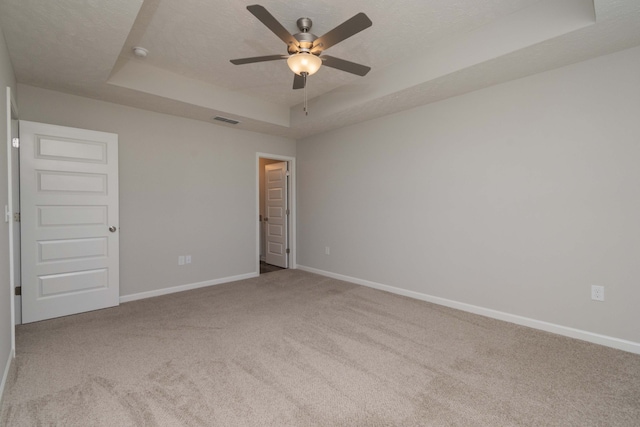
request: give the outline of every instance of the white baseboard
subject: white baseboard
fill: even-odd
[[[482,307],[416,292],[348,276],[317,269],[310,267],[298,265],[298,269],[344,281],[401,295],[420,300],[504,321],[589,342],[606,346],[640,355],[640,343],[603,335],[529,318]]]
[[[189,284],[181,285],[173,287],[160,289],[152,291],[138,293],[124,296],[120,296],[120,303],[122,303],[149,298],[164,295],[216,285],[241,280],[258,277],[259,273],[251,273],[212,280]]]
[[[14,352],[12,349],[9,354],[8,360],[7,360],[2,378],[2,380],[0,384],[0,403],[2,403],[4,394],[5,387],[9,372],[14,359]]]

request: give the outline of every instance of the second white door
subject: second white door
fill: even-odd
[[[270,164],[265,166],[265,183],[266,205],[265,213],[266,239],[265,257],[266,263],[278,266],[284,268],[288,268],[288,183],[287,161]]]

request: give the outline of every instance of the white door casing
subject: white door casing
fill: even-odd
[[[21,224],[22,230],[22,316],[25,323],[119,305],[119,227],[118,204],[118,136],[114,134],[24,121],[20,121],[21,144],[20,151]]]
[[[20,223],[13,214],[19,211],[19,153],[17,148],[13,148],[12,139],[19,137],[18,130],[18,113],[17,106],[11,87],[7,86],[6,91],[7,125],[7,161],[8,183],[8,203],[7,208],[9,216],[5,221],[10,222],[9,231],[9,285],[11,325],[11,350],[13,355],[15,355],[15,325],[20,322],[21,316],[18,309],[16,311],[16,302],[20,297],[14,295],[14,289],[20,282]]]
[[[266,241],[265,255],[266,263],[285,268],[288,268],[288,258],[287,254],[288,244],[288,215],[287,211],[288,207],[287,200],[288,195],[287,176],[287,162],[280,162],[271,164],[265,166],[265,191],[266,207],[265,211]]]

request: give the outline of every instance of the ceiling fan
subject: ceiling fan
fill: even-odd
[[[295,73],[293,85],[293,89],[306,88],[306,77],[313,74],[323,65],[361,76],[365,75],[370,71],[370,67],[327,55],[320,56],[325,50],[371,26],[373,22],[363,13],[357,14],[320,37],[309,32],[312,26],[312,21],[308,18],[301,18],[297,20],[297,25],[301,32],[293,35],[282,26],[262,5],[251,5],[246,8],[277,36],[287,44],[288,55],[273,55],[236,59],[229,61],[236,65],[286,59],[289,67]]]

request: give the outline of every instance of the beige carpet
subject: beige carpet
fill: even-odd
[[[124,304],[116,308],[22,326],[17,331],[18,356],[7,386],[0,420],[3,426],[460,426],[640,426],[640,356],[558,336],[299,271],[285,270],[238,282]]]

